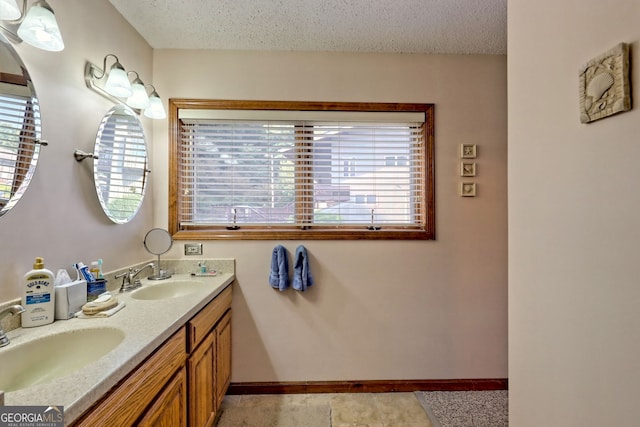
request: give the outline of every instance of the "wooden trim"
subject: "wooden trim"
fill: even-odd
[[[28,79],[23,75],[17,74],[13,74],[0,72],[0,83],[4,83],[22,86],[28,86]]]
[[[434,128],[435,124],[434,107],[432,104],[425,112],[425,142],[427,145],[425,151],[425,177],[424,181],[427,186],[426,191],[426,201],[423,202],[426,204],[426,219],[427,233],[433,241],[436,239],[435,216],[435,154],[435,133]]]
[[[201,99],[170,98],[169,103],[174,104],[179,109],[199,109],[248,110],[292,110],[315,111],[359,111],[402,112],[425,112],[425,107],[433,107],[433,104],[425,103],[390,103],[368,102],[327,102],[283,101],[241,100]]]
[[[172,235],[174,240],[342,240],[420,240],[434,240],[427,230],[409,230],[385,229],[372,231],[368,230],[359,231],[336,229],[332,230],[326,229],[320,230],[316,227],[306,230],[282,230],[278,231],[274,230],[268,231],[259,230],[253,231],[247,228],[246,229],[234,230],[220,230],[215,234],[210,230],[184,230],[178,231]]]
[[[252,394],[286,394],[309,393],[365,393],[388,392],[433,391],[469,391],[492,390],[508,390],[508,379],[504,378],[497,379],[451,379],[429,380],[377,380],[355,381],[320,381],[298,382],[257,382],[231,383],[227,393],[231,395]]]
[[[179,189],[177,180],[170,178],[178,176],[178,155],[180,132],[178,116],[179,109],[179,105],[170,100],[168,104],[169,114],[169,164],[168,200],[169,204],[168,209],[169,213],[168,222],[169,233],[173,234],[179,229],[178,218],[178,211],[180,207],[178,204],[179,197],[177,193]]]
[[[169,184],[168,229],[175,240],[307,240],[435,240],[435,162],[434,103],[326,102],[269,101],[249,100],[223,100],[170,98],[168,102],[169,106]],[[425,114],[424,137],[424,168],[421,172],[426,186],[423,195],[424,199],[419,201],[418,208],[422,214],[422,223],[407,228],[389,227],[373,231],[365,228],[358,230],[343,226],[326,228],[315,225],[306,230],[258,227],[254,228],[245,226],[237,230],[229,230],[216,227],[181,225],[178,220],[181,203],[188,203],[189,199],[178,194],[180,190],[177,180],[180,134],[178,113],[182,109],[268,110],[399,112],[421,112]],[[296,182],[298,186],[302,183],[308,176]]]

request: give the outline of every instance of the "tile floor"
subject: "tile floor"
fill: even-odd
[[[275,410],[285,407],[292,407],[326,405],[330,407],[331,424],[326,427],[433,427],[420,403],[414,393],[339,393],[329,394],[295,394],[273,395],[229,395],[225,397],[221,410],[223,414],[225,408],[238,407],[244,407],[248,408],[260,406],[264,408],[271,407]],[[216,427],[235,427],[228,423],[223,423],[225,417],[221,417]]]

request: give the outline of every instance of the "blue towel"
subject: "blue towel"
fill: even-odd
[[[302,292],[306,291],[308,287],[313,285],[313,279],[309,267],[307,249],[301,245],[297,247],[295,256],[294,267],[293,288]]]
[[[288,260],[288,256],[285,246],[279,245],[273,249],[270,274],[269,277],[269,282],[272,287],[282,291],[286,290],[289,286]]]

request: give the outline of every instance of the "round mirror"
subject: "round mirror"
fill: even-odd
[[[137,213],[141,207],[145,192],[147,172],[147,152],[144,131],[136,114],[129,108],[121,105],[117,105],[109,110],[101,122],[96,139],[94,153],[97,158],[94,162],[94,178],[96,189],[100,203],[106,215],[114,222],[120,224],[129,222]]]
[[[158,259],[154,274],[147,278],[151,280],[163,280],[171,277],[171,274],[167,271],[161,269],[160,262],[160,256],[170,250],[172,246],[172,238],[169,232],[166,230],[158,228],[151,229],[145,236],[144,243],[145,249],[150,253],[156,255]]]
[[[39,155],[41,143],[41,126],[38,100],[31,80],[26,68],[9,42],[0,33],[0,216],[4,215],[18,202],[28,186],[35,171]]]
[[[148,252],[155,255],[161,255],[167,252],[171,249],[172,245],[172,238],[168,231],[163,229],[158,228],[154,228],[145,235],[144,244],[145,247]]]

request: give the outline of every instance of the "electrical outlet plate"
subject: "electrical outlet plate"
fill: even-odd
[[[187,255],[202,255],[203,253],[203,245],[201,244],[185,244],[184,247],[184,254]]]

